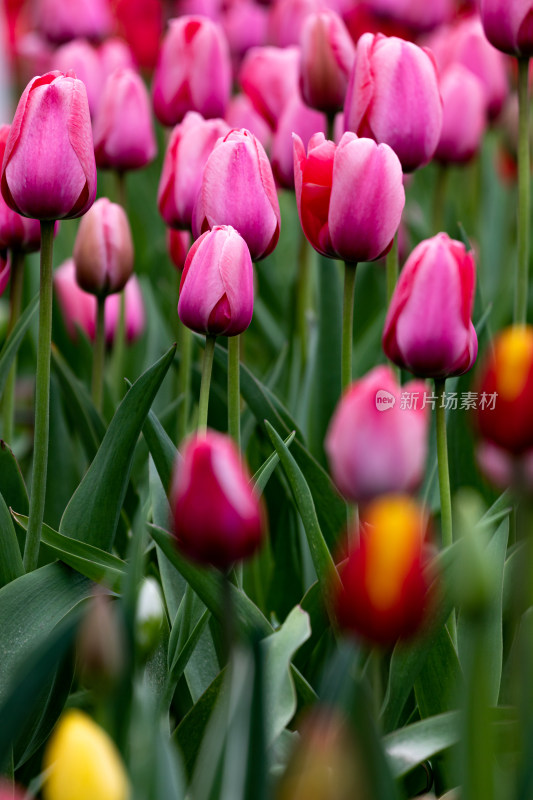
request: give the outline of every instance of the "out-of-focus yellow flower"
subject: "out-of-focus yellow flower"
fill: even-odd
[[[43,767],[51,770],[43,788],[45,800],[128,800],[130,793],[128,779],[118,751],[110,738],[91,718],[81,711],[73,709],[66,712],[59,721],[46,749]]]

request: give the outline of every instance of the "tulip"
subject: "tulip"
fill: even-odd
[[[500,448],[486,440],[480,443],[476,450],[476,460],[483,474],[493,485],[502,490],[512,486],[522,491],[526,490],[529,494],[533,489],[533,447],[518,454],[512,454],[506,449]]]
[[[232,440],[228,436],[208,430],[204,435],[195,435],[187,439],[181,449],[182,458],[176,462],[169,496],[176,545],[187,557],[204,564],[210,564],[226,571],[232,564],[253,554],[261,544],[264,536],[264,522],[260,503],[250,484],[249,475]]]
[[[97,797],[101,800],[129,800],[130,790],[128,778],[116,747],[105,731],[83,712],[76,709],[70,709],[64,712],[47,745],[44,757],[44,768],[46,775],[43,791],[45,800],[90,800]]]
[[[346,499],[353,502],[366,502],[384,493],[411,492],[417,489],[423,478],[427,452],[429,429],[429,409],[424,406],[425,384],[421,381],[413,381],[403,387],[399,386],[391,369],[385,366],[377,366],[362,379],[353,383],[343,395],[331,420],[325,443],[325,448],[335,484]]]
[[[272,130],[262,115],[256,110],[248,96],[242,93],[233,96],[230,101],[226,110],[225,119],[230,128],[245,128],[251,132],[261,143],[267,152],[269,152],[272,136]]]
[[[320,0],[275,0],[270,7],[269,22],[269,41],[278,48],[282,49],[299,43],[303,25],[309,14],[316,13],[323,9],[324,3]]]
[[[455,13],[455,0],[433,0],[429,3],[424,0],[363,0],[363,6],[368,6],[375,13],[386,19],[391,20],[405,26],[414,32],[426,31],[436,27],[452,19]]]
[[[132,51],[128,43],[120,38],[116,37],[112,37],[103,42],[100,46],[98,51],[102,70],[104,75],[109,76],[118,68],[136,70],[136,63]]]
[[[15,45],[15,52],[17,67],[17,72],[22,85],[27,84],[35,75],[43,75],[51,69],[51,65],[54,48],[47,39],[36,31],[31,31],[19,37],[18,36]]]
[[[533,8],[529,0],[480,0],[479,10],[485,34],[490,43],[499,50],[520,57],[528,57],[533,55]]]
[[[211,335],[235,336],[246,330],[251,321],[253,312],[253,269],[249,251],[243,238],[231,226],[216,226],[210,231],[205,233],[197,239],[189,251],[181,277],[178,313],[182,323],[196,332]]]
[[[97,51],[86,39],[76,39],[59,47],[50,59],[51,68],[58,70],[66,74],[71,70],[84,84],[86,89],[91,117],[94,118],[99,106],[105,79],[105,73],[103,72],[101,60]]]
[[[186,258],[191,245],[191,237],[189,232],[168,228],[167,231],[167,247],[172,263],[180,272],[183,270]]]
[[[390,145],[398,156],[405,171],[412,171],[426,164],[431,160],[439,141],[442,125],[442,103],[439,91],[437,70],[431,54],[414,44],[395,37],[386,37],[381,34],[364,34],[357,44],[355,61],[346,95],[345,112],[345,129]]]
[[[77,666],[84,686],[105,693],[116,683],[124,668],[126,646],[123,622],[110,595],[102,587],[97,586],[93,595],[89,600],[77,634],[76,651]]]
[[[292,189],[294,188],[294,175],[293,134],[298,135],[306,147],[311,137],[318,132],[327,133],[327,117],[322,113],[311,108],[304,103],[297,93],[287,104],[280,118],[273,138],[272,149],[272,170],[278,184],[282,187]]]
[[[355,46],[341,18],[333,11],[328,9],[308,16],[303,25],[300,42],[301,48],[300,85],[302,96],[307,105],[330,114],[343,108],[347,87],[355,56]]]
[[[146,315],[142,291],[137,277],[133,274],[124,287],[125,321],[125,335],[127,343],[132,344],[142,335],[146,326]],[[113,343],[118,330],[121,311],[121,294],[114,294],[106,298],[105,305],[105,330],[106,342],[109,348]]]
[[[128,43],[138,67],[150,71],[154,69],[158,57],[163,28],[162,10],[160,0],[114,0],[113,7],[117,33]]]
[[[127,68],[119,68],[109,75],[102,94],[99,110],[94,121],[93,129],[95,156],[97,166],[122,172],[144,167],[155,158],[157,150],[148,92],[142,79],[134,70]]]
[[[277,245],[280,228],[280,210],[270,163],[260,142],[246,129],[230,131],[215,147],[206,162],[193,225],[193,234],[197,234],[217,225],[230,225],[236,229],[246,242],[254,261],[262,259],[271,253]]]
[[[375,260],[385,254],[390,247],[399,224],[405,201],[401,165],[393,150],[388,145],[378,145],[370,139],[360,139],[352,133],[345,133],[337,146],[319,133],[311,138],[306,155],[302,140],[294,135],[294,162],[296,197],[301,225],[308,240],[317,251],[331,258],[339,258],[352,263]]]
[[[1,188],[3,197],[10,208],[27,217],[43,220],[51,220],[79,217],[91,207],[96,194],[96,171],[89,111],[85,87],[81,81],[56,71],[30,81],[19,102],[7,142],[2,168]]]
[[[248,51],[243,61],[239,76],[240,85],[244,93],[249,97],[258,113],[262,115],[273,130],[276,128],[278,120],[287,103],[298,91],[299,77],[300,51],[299,47],[290,47],[283,49],[275,47],[257,47]]]
[[[182,228],[191,228],[194,208],[201,186],[203,171],[208,158],[217,141],[229,131],[229,126],[222,119],[204,120],[197,112],[188,112],[182,122],[174,128],[167,147],[158,192],[158,208],[165,223],[171,227]]]
[[[153,83],[153,98],[155,114],[163,125],[174,125],[181,121],[188,111],[196,110],[206,118],[222,117],[229,99],[231,84],[231,68],[228,44],[220,27],[209,19],[198,16],[187,16],[169,21],[169,29],[163,41]]]
[[[25,252],[37,251],[40,247],[40,225],[39,221],[22,216],[11,209],[0,195],[0,250],[15,249]],[[2,125],[0,129],[0,162],[4,156],[6,144],[10,129],[10,125]]]
[[[411,254],[402,271],[387,314],[382,341],[386,355],[395,363],[419,376],[442,379],[467,372],[474,364],[477,354],[477,336],[471,320],[475,282],[475,263],[472,253],[467,251],[462,243],[451,239],[443,232],[420,243]]]
[[[264,46],[267,40],[268,10],[252,0],[230,0],[224,7],[221,22],[227,38],[232,58],[234,75],[237,73],[243,58],[250,48]]]
[[[109,4],[109,0],[53,0],[36,0],[33,5],[35,27],[51,41],[58,44],[82,37],[94,40],[104,39],[110,33],[112,22]]]
[[[411,498],[400,495],[387,495],[370,504],[363,515],[355,543],[350,546],[346,560],[339,567],[341,587],[336,598],[336,613],[340,627],[372,643],[391,645],[399,638],[405,639],[415,634],[421,628],[427,608],[429,583],[427,573],[428,559],[425,543],[427,520],[423,512]]]
[[[0,296],[2,295],[6,288],[9,282],[11,271],[11,266],[7,257],[7,251],[0,251]]]
[[[478,152],[486,126],[486,96],[481,82],[467,69],[459,64],[453,64],[441,76],[440,86],[443,102],[443,124],[440,139],[434,156],[436,160],[442,163],[463,163],[468,161]]]
[[[0,800],[32,800],[33,796],[28,793],[23,789],[16,786],[12,783],[4,779],[0,779]]]

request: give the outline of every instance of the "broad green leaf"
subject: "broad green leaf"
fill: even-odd
[[[395,776],[400,777],[406,774],[416,766],[456,743],[459,739],[459,725],[460,715],[458,711],[453,711],[432,717],[402,728],[384,737],[383,742]]]
[[[173,736],[180,748],[187,773],[191,775],[213,709],[219,700],[224,683],[225,669],[223,669],[205,691],[193,707],[183,718],[174,732]]]
[[[78,488],[72,497],[61,519],[60,533],[109,551],[112,546],[121,510],[126,493],[135,446],[150,407],[174,357],[175,347],[173,347],[139,378],[127,393],[117,410],[107,430],[98,452]]]
[[[27,491],[21,471],[16,459],[12,451],[7,444],[0,439],[0,491],[8,507],[22,513],[28,514],[29,503]]]
[[[461,668],[456,650],[453,644],[446,625],[442,625],[437,631],[434,640],[433,646],[427,655],[424,665],[415,684],[415,694],[421,718],[431,717],[455,709],[459,701],[459,688],[462,682]]]
[[[24,574],[24,570],[21,553],[10,513],[1,494],[0,495],[0,588]]]
[[[11,366],[21,344],[28,329],[32,323],[39,305],[39,296],[37,295],[28,305],[21,315],[19,319],[8,338],[5,342],[0,352],[0,397],[4,390]]]
[[[252,481],[258,494],[262,494],[268,481],[273,473],[279,461],[279,457],[277,452],[273,452],[255,473],[253,476]],[[289,448],[294,439],[296,432],[292,432],[284,441],[285,446]]]
[[[169,491],[175,462],[178,455],[178,451],[156,416],[153,411],[149,411],[143,426],[142,432],[144,437],[165,491]]]

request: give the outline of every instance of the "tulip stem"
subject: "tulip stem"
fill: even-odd
[[[522,57],[518,59],[519,132],[518,155],[518,255],[517,276],[515,296],[514,318],[515,324],[525,324],[527,316],[528,296],[529,242],[530,194],[530,164],[529,141],[529,90],[528,83],[529,57]]]
[[[239,450],[241,446],[240,427],[240,335],[228,337],[228,432],[235,442]]]
[[[302,231],[300,234],[300,243],[298,255],[298,264],[296,308],[296,329],[300,347],[301,359],[301,366],[304,367],[307,359],[307,342],[308,338],[307,319],[307,315],[310,304],[310,246],[305,236]]]
[[[445,378],[435,378],[436,408],[436,429],[437,451],[439,484],[441,508],[441,536],[443,549],[453,544],[452,511],[448,456],[445,401]],[[450,635],[454,644],[456,641],[456,623],[453,611],[448,622]]]
[[[398,233],[396,233],[394,237],[392,246],[386,257],[386,272],[387,294],[387,298],[388,304],[390,304],[398,279],[399,271]]]
[[[35,422],[33,468],[29,512],[29,518],[23,560],[26,573],[37,568],[41,533],[45,505],[48,453],[49,429],[50,365],[51,344],[53,270],[52,266],[54,221],[41,221],[40,293],[40,303],[38,337],[35,400]]]
[[[352,377],[353,326],[354,289],[357,263],[345,262],[344,283],[343,313],[342,332],[341,375],[341,388],[343,392],[350,384]]]
[[[216,337],[208,334],[206,337],[206,344],[204,353],[200,393],[198,415],[197,433],[204,433],[207,429],[209,397],[212,369]]]
[[[97,306],[96,337],[95,339],[93,361],[92,384],[92,398],[96,409],[100,412],[102,411],[103,385],[105,358],[105,297],[98,297]]]
[[[126,338],[125,305],[125,288],[120,294],[120,303],[118,323],[113,340],[112,363],[112,374],[113,384],[115,388],[116,400],[119,403],[125,393],[124,368],[124,362]]]
[[[190,404],[191,365],[192,347],[192,338],[190,329],[183,325],[178,316],[178,332],[180,360],[178,379],[178,391],[180,399],[180,404],[178,410],[177,430],[178,444],[184,439],[188,431]]]
[[[9,336],[19,319],[22,305],[23,280],[24,272],[24,254],[19,249],[12,249],[11,254],[11,269],[10,312],[6,335]],[[15,355],[6,383],[4,394],[3,413],[3,439],[11,445],[13,439],[14,427],[15,392],[17,365],[17,359]]]

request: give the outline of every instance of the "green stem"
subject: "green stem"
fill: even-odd
[[[228,338],[228,430],[229,434],[233,439],[240,451],[241,443],[240,428],[240,336],[233,336]]]
[[[445,231],[445,208],[446,194],[449,172],[448,166],[443,164],[437,164],[437,173],[435,186],[433,212],[433,224],[434,232]]]
[[[190,329],[183,325],[178,316],[177,321],[178,327],[177,331],[179,344],[180,362],[178,377],[178,397],[182,398],[178,408],[177,431],[177,440],[178,444],[184,439],[188,431],[188,427],[190,408],[191,366],[192,346],[192,335]]]
[[[115,395],[117,402],[120,402],[125,392],[124,369],[124,364],[126,341],[126,319],[125,296],[125,289],[120,294],[120,303],[118,323],[113,339],[112,362],[112,372]]]
[[[127,202],[126,179],[126,173],[123,171],[116,171],[117,183],[117,201],[122,207],[126,211]]]
[[[447,439],[446,424],[445,395],[445,378],[435,378],[435,393],[437,397],[436,406],[436,433],[439,483],[441,510],[441,531],[443,548],[450,546],[453,542],[451,493],[450,486]],[[452,641],[456,643],[456,623],[453,611],[449,621],[449,630]]]
[[[92,396],[93,402],[97,410],[101,413],[102,407],[105,355],[105,297],[98,297],[97,305],[96,337],[95,339],[93,361],[92,384]]]
[[[310,247],[305,235],[301,232],[298,256],[297,293],[296,300],[296,330],[300,345],[301,361],[301,367],[304,368],[307,358],[307,341],[308,337],[307,320],[307,314],[310,303]]]
[[[200,394],[198,416],[197,433],[203,433],[207,430],[208,410],[210,385],[216,337],[212,335],[206,335],[206,344],[204,354]]]
[[[386,257],[386,271],[387,293],[387,299],[389,305],[390,303],[398,280],[399,272],[399,262],[398,239],[398,234],[396,233],[394,237],[392,246]]]
[[[28,526],[23,561],[25,569],[28,573],[37,567],[46,493],[49,429],[50,363],[52,320],[53,269],[52,265],[54,221],[41,221],[40,297],[36,379],[34,448],[33,467]]]
[[[357,264],[345,262],[342,334],[341,373],[341,387],[343,392],[351,382],[352,374],[353,327],[353,317],[354,295],[356,271]]]
[[[529,57],[518,58],[519,75],[518,80],[519,112],[518,174],[518,259],[514,314],[514,320],[516,324],[525,324],[527,316],[528,294],[529,246],[530,192],[529,116],[528,78],[529,64]]]
[[[24,254],[19,249],[13,249],[11,253],[10,300],[10,313],[6,336],[9,336],[19,319],[22,305],[23,280],[24,272]],[[5,385],[3,408],[3,438],[7,442],[12,444],[14,428],[15,396],[17,365],[17,357],[15,356]]]

